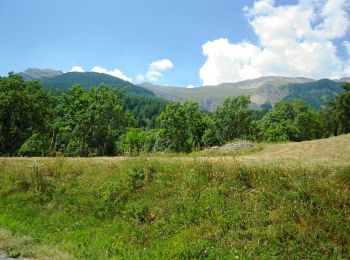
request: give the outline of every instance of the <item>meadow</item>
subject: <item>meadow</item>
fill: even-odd
[[[118,157],[74,158],[65,157],[41,158],[16,157],[0,158],[0,252],[9,256],[42,259],[187,259],[191,258],[226,259],[269,258],[348,259],[350,255],[350,134],[331,138],[297,143],[264,144],[242,153],[223,153],[219,151],[200,151],[188,155],[168,156],[159,155],[134,157]]]

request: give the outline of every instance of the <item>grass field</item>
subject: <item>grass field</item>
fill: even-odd
[[[240,157],[240,161],[245,161],[279,163],[296,163],[310,166],[314,165],[337,166],[350,166],[350,134],[330,138],[317,140],[282,144],[266,144],[264,148],[259,151]]]
[[[246,152],[230,154],[210,151],[198,152],[193,154],[167,157],[157,156],[142,158],[0,158],[0,254],[42,259],[112,259],[225,258],[308,258],[323,259],[327,258],[348,259],[350,255],[350,163],[350,134],[337,137],[307,142],[280,144],[263,144]]]

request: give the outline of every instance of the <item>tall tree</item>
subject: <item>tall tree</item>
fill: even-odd
[[[295,101],[283,101],[276,103],[272,109],[262,118],[259,123],[260,137],[266,141],[298,141],[315,139],[321,137],[323,133],[323,128],[320,115],[301,100],[297,100]]]
[[[249,109],[250,101],[250,96],[239,96],[237,97],[230,97],[225,100],[223,105],[219,106],[214,116],[217,126],[217,128],[220,132],[223,140],[227,141],[231,140],[235,138],[245,137],[249,136],[253,134],[254,127],[253,120],[253,115],[252,110]]]
[[[166,108],[164,112],[162,112],[158,118],[159,123],[161,130],[161,137],[164,141],[165,146],[171,150],[177,152],[189,152],[194,148],[202,146],[202,137],[207,127],[207,123],[206,118],[203,112],[199,110],[199,105],[195,102],[186,101],[183,105],[177,102],[169,103]]]
[[[335,109],[336,115],[339,125],[339,132],[342,133],[350,133],[350,83],[344,83],[343,87],[344,91],[336,97],[335,104]]]
[[[22,144],[35,133],[45,132],[47,129],[49,118],[50,120],[51,99],[48,93],[44,91],[42,85],[37,81],[29,81],[25,82],[20,76],[11,73],[6,77],[0,78],[0,154],[15,155]]]
[[[60,117],[56,126],[59,135],[57,137],[58,145],[65,150],[74,155],[87,155],[92,154],[99,155],[114,154],[114,143],[125,130],[128,124],[128,118],[123,107],[122,95],[117,89],[104,85],[97,87],[93,87],[87,90],[79,85],[75,85],[62,95],[60,103],[58,107],[58,113]]]

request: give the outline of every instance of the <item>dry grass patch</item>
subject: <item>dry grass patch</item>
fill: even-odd
[[[350,165],[350,134],[324,139],[300,142],[287,143],[283,144],[266,144],[265,148],[258,152],[238,157],[238,160],[244,162],[256,162],[288,163],[294,163],[309,166],[315,165],[338,166],[346,166]]]
[[[41,244],[39,245],[37,240],[27,236],[20,236],[11,234],[10,232],[4,229],[0,229],[0,258],[5,257],[23,259],[48,259],[61,260],[77,259],[70,254],[62,251],[52,246],[43,245]]]

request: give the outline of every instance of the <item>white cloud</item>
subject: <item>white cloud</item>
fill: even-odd
[[[108,74],[112,76],[117,77],[126,81],[132,82],[132,79],[123,74],[121,70],[117,69],[112,70],[110,71],[102,67],[96,66],[94,66],[91,70],[91,72],[94,72]]]
[[[203,53],[207,58],[199,73],[204,85],[214,85],[225,82],[231,82],[268,75],[297,76],[304,76],[318,79],[326,77],[337,78],[344,76],[350,71],[349,62],[337,56],[337,48],[332,41],[345,37],[350,26],[350,22],[347,11],[350,0],[299,0],[299,3],[294,5],[276,6],[274,0],[255,1],[253,7],[245,7],[244,11],[248,20],[259,40],[259,44],[254,44],[247,42],[231,43],[226,39],[222,38],[206,42],[202,47]]]
[[[343,44],[347,52],[347,54],[350,58],[350,41],[344,41]]]
[[[71,72],[85,72],[85,71],[82,67],[78,66],[73,66],[71,70]]]
[[[198,87],[191,84],[189,84],[189,86],[188,84],[186,88],[194,88]]]
[[[173,68],[174,65],[173,64],[169,59],[164,59],[156,61],[155,61],[150,64],[150,69],[156,71],[160,71]]]
[[[174,67],[173,63],[168,59],[163,59],[161,60],[155,61],[149,64],[149,66],[148,71],[144,74],[140,74],[136,77],[138,81],[143,81],[146,79],[152,81],[156,81],[163,76],[162,71],[170,69]]]

